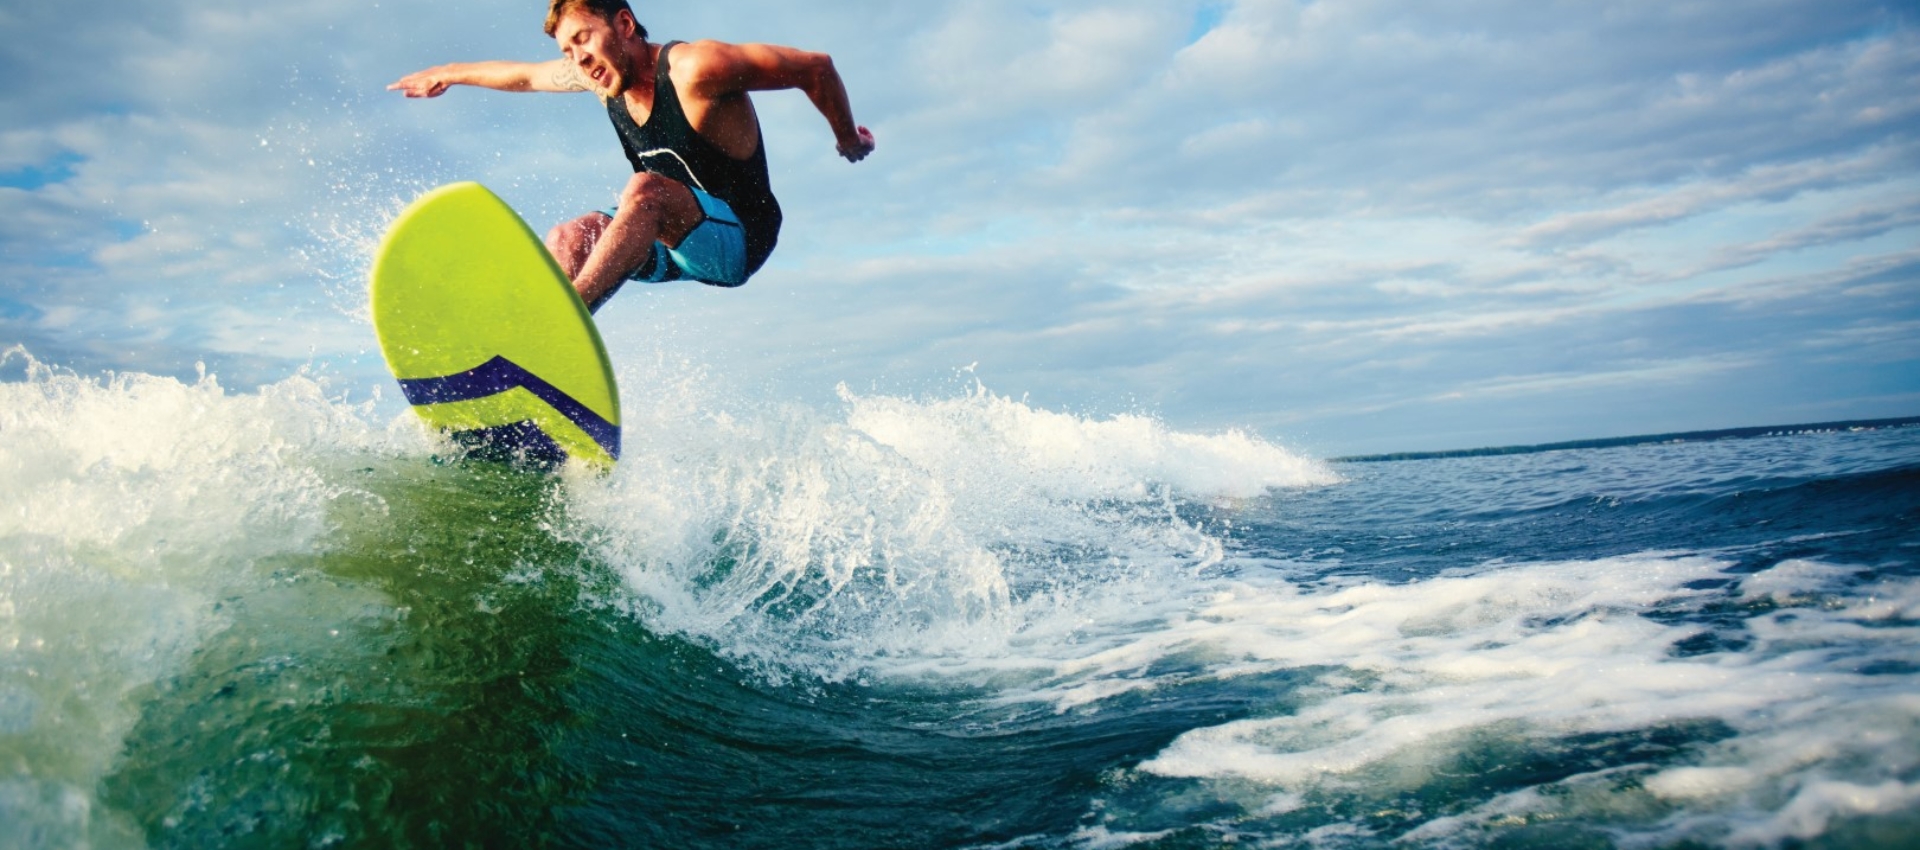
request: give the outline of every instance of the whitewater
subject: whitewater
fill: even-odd
[[[612,473],[533,473],[456,459],[388,395],[365,396],[308,373],[254,389],[143,374],[77,375],[13,349],[0,367],[0,724],[0,846],[29,848],[254,847],[1912,847],[1920,835],[1920,426],[1834,428],[1741,438],[1371,463],[1317,460],[1250,432],[1188,433],[1146,414],[1053,412],[974,383],[915,397],[840,390],[827,404],[774,400],[666,360],[622,365],[626,455]]]

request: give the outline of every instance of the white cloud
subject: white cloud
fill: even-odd
[[[1519,396],[1552,397],[1564,395],[1567,390],[1587,391],[1602,388],[1644,388],[1651,384],[1694,384],[1720,373],[1754,366],[1753,361],[1736,356],[1718,355],[1642,364],[1603,371],[1590,370],[1495,376],[1462,384],[1432,396],[1438,401],[1458,401],[1487,396]]]
[[[1585,241],[1631,229],[1655,226],[1749,202],[1782,202],[1808,191],[1862,183],[1880,183],[1903,167],[1920,161],[1920,148],[1902,141],[1887,147],[1875,147],[1833,160],[1819,159],[1760,165],[1747,172],[1724,178],[1709,178],[1676,186],[1631,189],[1644,196],[1608,209],[1562,213],[1521,230],[1519,243],[1533,245]]]
[[[1533,441],[1835,415],[1901,415],[1920,378],[1902,331],[1918,319],[1920,28],[1902,4],[1854,0],[1697,3],[1333,0],[964,2],[791,4],[739,1],[642,7],[657,37],[779,41],[832,52],[881,151],[857,167],[834,159],[824,123],[796,93],[757,98],[788,224],[773,263],[744,290],[629,288],[602,316],[617,354],[669,346],[743,382],[826,396],[836,384],[923,389],[976,360],[993,390],[1069,407],[1148,406],[1178,425],[1307,433],[1331,451],[1441,448],[1485,440]],[[592,99],[466,92],[410,103],[381,90],[393,77],[443,60],[551,56],[535,7],[475,1],[453,16],[436,7],[319,2],[290,7],[165,0],[107,3],[85,16],[34,4],[0,11],[0,72],[14,82],[0,96],[0,341],[78,367],[184,371],[205,358],[231,387],[329,357],[353,359],[366,382],[385,381],[368,350],[360,277],[381,223],[418,191],[449,179],[481,179],[541,228],[603,201],[623,178],[616,143]]]

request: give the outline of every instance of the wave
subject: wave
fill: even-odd
[[[1625,843],[1776,845],[1824,835],[1913,807],[1920,584],[1896,553],[1910,547],[1915,485],[1908,434],[1705,444],[1334,468],[1245,433],[1186,434],[1150,417],[1049,412],[979,387],[928,399],[840,392],[837,405],[809,406],[740,395],[696,368],[655,364],[623,370],[627,457],[607,476],[572,467],[549,476],[453,461],[390,400],[351,401],[312,375],[236,394],[211,377],[76,376],[13,354],[26,377],[1,385],[0,528],[0,756],[18,768],[0,781],[0,821],[40,846],[138,846],[157,829],[179,843],[219,839],[270,811],[263,833],[391,844],[455,820],[467,834],[520,837],[630,825],[624,797],[556,827],[613,758],[728,765],[742,782],[767,773],[763,752],[794,750],[781,776],[861,765],[870,835],[906,835],[888,814],[928,799],[884,790],[932,781],[924,764],[963,764],[971,773],[945,805],[1038,813],[1036,846],[1112,846],[1164,836],[1319,836],[1325,844],[1477,844],[1523,825],[1600,824]],[[688,804],[753,816],[724,789],[647,772],[619,777]],[[1036,809],[1005,788],[1015,780],[1072,786]],[[432,805],[384,808],[405,782]],[[966,841],[1013,838],[954,826]],[[640,818],[680,818],[651,802]]]
[[[629,411],[627,456],[609,479],[575,481],[568,503],[596,557],[621,569],[644,617],[665,631],[702,637],[739,654],[834,681],[863,673],[876,659],[939,657],[962,645],[977,653],[1029,629],[1033,606],[1053,605],[1084,588],[1081,573],[1094,564],[1110,583],[1161,570],[1203,568],[1220,560],[1219,540],[1178,514],[1181,500],[1228,499],[1337,481],[1326,466],[1240,432],[1211,435],[1182,434],[1144,416],[1093,418],[1043,411],[977,387],[963,396],[928,400],[861,396],[841,388],[842,410],[757,405],[731,410],[698,378],[648,387],[644,375],[625,375],[622,382],[655,401],[643,410]]]
[[[0,750],[24,770],[0,781],[0,817],[53,843],[137,844],[138,825],[96,799],[101,788],[137,788],[180,741],[175,728],[230,729],[235,742],[274,719],[267,705],[339,705],[338,680],[392,712],[438,689],[457,706],[460,680],[492,680],[512,658],[472,652],[449,668],[448,647],[495,634],[484,615],[533,588],[560,594],[540,605],[587,621],[611,610],[655,635],[697,644],[773,680],[837,681],[938,663],[956,651],[989,667],[1036,624],[1071,621],[1071,599],[1091,586],[1074,578],[1092,560],[1102,572],[1192,571],[1220,562],[1220,541],[1178,514],[1182,499],[1225,499],[1336,480],[1326,467],[1243,433],[1187,435],[1143,416],[1083,417],[1046,412],[983,390],[929,401],[844,394],[837,410],[736,399],[696,369],[629,370],[628,457],[607,477],[572,468],[553,478],[442,462],[445,449],[386,399],[346,400],[320,376],[298,375],[250,392],[230,392],[212,375],[186,380],[131,373],[85,378],[15,352],[23,377],[0,389],[0,581]],[[418,656],[413,666],[376,688],[361,677]],[[276,697],[225,698],[269,687],[298,688]]]

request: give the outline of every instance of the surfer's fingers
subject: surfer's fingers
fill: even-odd
[[[851,146],[841,146],[838,151],[842,157],[846,158],[850,162],[859,162],[875,150],[876,144],[873,136],[870,130],[863,126],[856,126],[857,142]]]
[[[387,91],[399,90],[408,98],[436,97],[447,90],[449,83],[421,72],[406,76],[388,86]]]

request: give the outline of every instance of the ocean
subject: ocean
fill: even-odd
[[[911,397],[842,391],[825,405],[725,393],[695,370],[624,368],[626,455],[614,472],[538,474],[450,458],[387,396],[357,398],[310,374],[243,391],[207,378],[74,375],[13,351],[0,402],[0,845],[11,848],[446,847],[867,848],[1920,847],[1920,425],[1879,423],[1375,462],[1319,460],[1252,433],[1186,433],[1148,415],[1052,412],[977,385]]]

